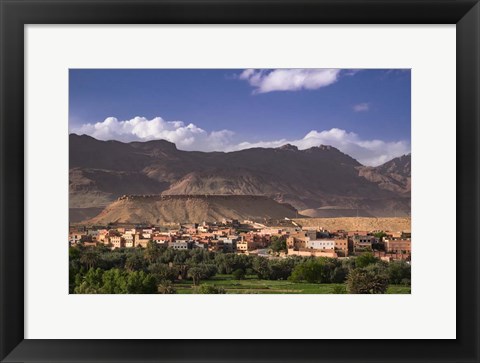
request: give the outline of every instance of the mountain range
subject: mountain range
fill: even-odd
[[[410,214],[411,154],[399,157],[377,167],[366,167],[348,155],[333,147],[323,145],[303,150],[288,144],[278,148],[254,148],[231,152],[203,152],[178,150],[174,144],[164,140],[125,143],[117,141],[101,141],[86,135],[69,134],[69,186],[70,220],[77,221],[90,218],[98,214],[108,205],[124,195],[223,195],[265,196],[281,203],[288,203],[304,215],[312,217],[333,216],[404,216]]]

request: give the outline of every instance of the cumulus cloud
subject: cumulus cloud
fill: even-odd
[[[369,105],[368,103],[360,103],[353,106],[353,110],[356,112],[363,112],[368,111],[370,106]]]
[[[309,90],[317,89],[328,86],[336,82],[340,74],[340,69],[282,69],[268,70],[262,69],[258,70],[252,69],[246,69],[237,77],[242,80],[246,80],[251,86],[255,87],[254,93],[266,93],[274,91],[296,91],[304,89]]]
[[[330,145],[353,157],[364,165],[376,166],[392,159],[410,152],[410,144],[406,141],[387,142],[380,140],[366,140],[361,138],[355,133],[336,128],[322,131],[312,130],[301,139],[288,139],[268,140],[257,142],[249,142],[236,139],[234,133],[229,130],[221,130],[208,132],[193,124],[186,124],[181,121],[166,121],[159,117],[149,120],[143,117],[136,117],[130,120],[120,121],[113,117],[109,117],[102,122],[98,122],[94,124],[85,124],[78,128],[70,131],[80,134],[86,134],[101,140],[118,140],[126,142],[135,141],[145,141],[157,139],[163,139],[175,143],[178,149],[192,151],[222,151],[227,152],[256,147],[270,148],[279,147],[288,143],[296,146],[301,150],[322,145]]]
[[[227,147],[230,143],[233,132],[225,130],[214,131],[210,133],[191,123],[187,124],[181,121],[165,121],[160,117],[156,117],[150,120],[143,117],[136,117],[130,120],[120,121],[113,117],[108,117],[104,121],[93,124],[89,123],[71,131],[80,134],[86,134],[101,140],[117,140],[126,142],[135,141],[146,141],[158,139],[163,139],[175,143],[178,148],[184,150],[195,150],[210,151],[221,150]]]
[[[387,142],[380,140],[365,140],[361,138],[355,133],[336,128],[328,130],[320,131],[313,130],[307,133],[303,138],[291,140],[283,139],[272,141],[264,141],[252,143],[247,142],[243,142],[233,147],[233,150],[237,150],[255,147],[268,147],[266,148],[279,147],[288,143],[296,146],[301,150],[321,145],[330,145],[353,157],[364,165],[375,166],[382,164],[396,157],[410,153],[410,144],[406,141]]]

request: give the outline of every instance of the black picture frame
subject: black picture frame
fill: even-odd
[[[175,0],[76,0],[0,0],[1,25],[0,124],[0,144],[1,148],[0,169],[0,233],[1,282],[0,301],[0,359],[5,362],[205,362],[211,361],[247,362],[479,362],[479,216],[480,34],[480,6],[477,0],[336,0],[282,0],[278,1],[258,0]],[[25,24],[155,24],[159,23],[225,24],[456,24],[457,96],[457,156],[456,176],[457,186],[457,217],[456,224],[457,252],[457,340],[243,340],[87,340],[24,340],[24,244],[20,233],[24,228],[24,28]]]

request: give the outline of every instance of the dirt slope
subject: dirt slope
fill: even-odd
[[[142,223],[155,224],[188,222],[189,223],[200,223],[204,221],[220,221],[224,218],[241,220],[248,219],[260,221],[266,219],[281,219],[286,217],[290,218],[298,216],[296,211],[291,205],[279,203],[269,198],[262,196],[244,196],[230,195],[220,196],[180,195],[162,196],[157,195],[153,196],[126,196],[120,198],[108,206],[97,216],[84,223],[91,224],[128,223]]]
[[[317,227],[332,231],[341,230],[353,231],[357,230],[362,231],[372,231],[376,230],[389,231],[411,231],[411,221],[410,217],[394,218],[382,218],[350,217],[345,217],[343,218],[303,218],[295,219],[296,222],[302,226],[307,227]]]

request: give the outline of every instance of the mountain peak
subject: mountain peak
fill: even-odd
[[[401,175],[408,178],[411,174],[411,154],[407,154],[395,158],[381,165],[376,167],[376,169],[383,173],[393,173]]]
[[[324,150],[328,151],[331,150],[335,151],[339,151],[338,149],[330,145],[325,145],[321,144],[321,145],[311,147],[310,149],[317,150]]]
[[[298,147],[295,146],[291,144],[287,143],[288,144],[283,145],[277,149],[283,150],[296,151],[298,151]]]
[[[70,140],[74,139],[93,140],[97,140],[91,136],[84,134],[71,133],[70,132],[69,137]]]
[[[139,141],[134,141],[129,144],[135,147],[140,147],[144,149],[154,149],[158,148],[164,150],[169,150],[173,151],[177,150],[175,143],[162,139],[155,139],[157,140],[143,141],[145,142]]]

